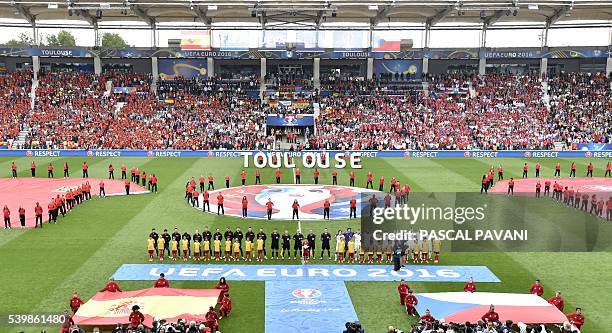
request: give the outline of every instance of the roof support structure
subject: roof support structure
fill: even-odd
[[[375,17],[370,20],[370,22],[371,26],[375,26],[379,24],[383,19],[387,18],[393,8],[394,7],[390,5],[378,10],[378,11]]]
[[[197,16],[200,21],[206,25],[207,29],[210,29],[212,24],[212,18],[207,15],[207,9],[204,9],[200,6],[192,6],[193,10]]]

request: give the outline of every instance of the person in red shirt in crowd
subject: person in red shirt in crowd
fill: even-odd
[[[507,195],[509,196],[514,194],[514,182],[513,178],[510,178],[509,183],[508,181],[508,186]]]
[[[473,278],[469,278],[467,282],[464,286],[464,292],[468,292],[472,293],[476,292],[476,286],[473,280]]]
[[[158,184],[157,186],[158,180],[155,174],[152,174],[151,177],[151,191],[155,193],[157,193],[158,189]]]
[[[206,326],[212,328],[213,331],[216,331],[218,328],[218,322],[219,316],[212,306],[208,309],[210,310],[205,314]]]
[[[131,187],[130,181],[126,179],[124,182],[126,195],[129,195],[130,193],[130,185]]]
[[[82,167],[82,174],[83,178],[88,178],[88,166],[87,162],[83,162]]]
[[[25,209],[23,207],[19,206],[18,212],[20,223],[22,229],[25,229]]]
[[[356,197],[352,197],[349,203],[350,210],[349,217],[350,218],[356,218],[356,208],[357,202],[355,198]]]
[[[218,282],[215,286],[215,289],[221,290],[217,303],[220,304],[221,304],[221,299],[222,301],[224,295],[229,292],[229,285],[224,277],[221,277]]]
[[[424,315],[420,317],[420,321],[423,322],[431,324],[431,323],[435,322],[435,318],[431,315],[429,308],[428,310],[427,308]]]
[[[142,325],[145,319],[144,315],[139,311],[140,307],[137,305],[133,305],[132,307],[132,311],[129,316],[129,320],[128,329],[135,329]]]
[[[40,205],[38,201],[34,209],[35,213],[35,227],[36,229],[39,225],[40,223],[40,228],[42,228],[43,222],[42,216],[43,214],[43,209]]]
[[[127,179],[127,169],[125,164],[124,163],[121,167],[121,177],[122,181],[123,179]],[[109,165],[109,170],[111,166],[112,168],[112,164],[110,167]],[[113,178],[114,180],[114,175]]]
[[[17,164],[16,166],[15,162],[12,162],[11,164],[12,178],[17,178]]]
[[[255,184],[261,184],[261,174],[259,170],[257,169],[255,173]]]
[[[229,188],[230,186],[230,176],[228,175],[229,176],[225,176],[225,180],[226,188]]]
[[[332,173],[332,185],[336,185],[338,184],[337,181],[337,176],[338,174],[336,170],[335,169]]]
[[[324,219],[328,219],[329,221],[330,215],[330,204],[329,199],[326,198],[323,205],[323,213]]]
[[[297,200],[298,199],[295,199],[292,204],[292,220],[294,219],[298,219],[299,221],[299,208],[300,206]]]
[[[108,169],[108,179],[113,179],[113,180],[115,179],[114,174],[114,168],[112,164],[109,164]]]
[[[47,168],[48,170],[48,178],[54,178],[54,176],[53,172],[54,168],[52,164],[50,162]]]
[[[203,199],[203,208],[202,206],[203,211],[206,211],[210,212],[210,195],[208,191],[206,190],[202,193]]]
[[[5,205],[3,209],[4,227],[4,229],[11,229],[10,212],[10,211],[7,205]]]
[[[534,283],[530,288],[530,293],[541,297],[544,293],[544,289],[542,283],[541,285],[540,280],[536,280]]]
[[[101,180],[99,184],[99,196],[106,196],[105,191],[105,184],[103,180]]]
[[[122,292],[121,288],[120,287],[116,281],[111,277],[105,286],[100,292]]]
[[[276,184],[280,184],[281,180],[281,173],[279,168],[277,168],[275,172]]]
[[[315,167],[314,170],[314,183],[317,184],[319,183],[319,176],[320,174],[318,168]]]
[[[482,319],[482,321],[486,323],[491,322],[498,322],[500,319],[498,313],[495,312],[495,308],[494,305],[491,305],[487,313],[484,314],[481,319]]]
[[[576,308],[576,311],[572,313],[566,315],[567,318],[570,323],[574,326],[579,329],[583,326],[585,322],[585,318],[582,312],[582,308]]]
[[[379,190],[380,192],[384,191],[384,183],[385,181],[384,176],[381,176],[379,180]]]
[[[371,171],[368,171],[367,176],[366,189],[369,188],[373,189],[373,185],[372,181],[373,179],[373,175]]]
[[[221,214],[224,215],[224,208],[223,204],[224,202],[224,198],[222,194],[220,193],[217,197],[217,214],[219,215],[221,211]]]
[[[161,273],[156,281],[154,285],[154,288],[169,288],[169,283],[167,279],[165,279],[165,274],[163,273]]]
[[[204,176],[202,174],[199,178],[199,182],[200,192],[204,192],[205,188],[205,180],[206,180]]]
[[[587,165],[587,172],[586,177],[593,177],[593,168],[594,168],[592,163],[589,163],[588,167]]]
[[[70,307],[74,314],[75,313],[76,313],[80,307],[80,306],[84,304],[84,302],[79,296],[76,291],[74,293],[70,299],[69,301]]]
[[[210,174],[207,178],[208,181],[208,185],[207,190],[212,190],[210,189],[214,190],[214,177],[211,175]]]
[[[36,175],[36,164],[33,160],[31,163],[31,176],[33,179]]]
[[[503,180],[503,171],[504,173],[503,168],[501,164],[498,166],[498,181]]]
[[[405,300],[406,296],[410,290],[411,290],[409,286],[405,281],[404,279],[401,279],[399,284],[397,288],[399,294],[400,302],[401,305],[405,305]]]
[[[267,213],[267,217],[270,221],[272,216],[274,203],[272,202],[270,198],[269,197],[267,203],[266,201]]]
[[[194,188],[192,192],[192,207],[199,207],[199,197],[200,193]]]
[[[414,296],[412,290],[408,290],[405,300],[405,305],[407,313],[407,314],[413,316],[417,316],[415,307],[418,303],[418,299]]]
[[[248,214],[247,215],[248,205],[248,201],[246,196],[243,196],[241,203],[242,205],[242,217],[245,218],[246,218]]]
[[[527,163],[524,163],[523,169],[522,178],[528,178],[528,167]],[[536,178],[538,175],[538,171],[537,171],[538,169],[536,164]]]
[[[219,311],[220,315],[219,319],[229,316],[230,313],[232,309],[232,301],[231,301],[229,293],[225,293],[221,301],[221,306]]]
[[[554,177],[559,177],[560,179],[561,175],[561,166],[559,162],[555,164],[555,170]]]
[[[555,296],[552,297],[547,300],[548,303],[553,305],[559,309],[559,311],[563,312],[564,310],[564,301],[562,297],[561,298],[561,293],[560,291],[556,291]]]
[[[53,223],[56,223],[57,217],[57,206],[56,208],[54,199],[51,199],[50,203],[48,205],[48,212],[49,218],[48,223],[51,223],[53,220]]]

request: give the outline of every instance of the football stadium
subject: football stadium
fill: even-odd
[[[4,223],[0,233],[0,333],[129,333],[403,333],[608,333],[612,331],[612,6],[611,0],[236,0],[228,1],[164,0],[0,0],[0,203]]]

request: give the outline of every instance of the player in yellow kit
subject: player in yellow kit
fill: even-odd
[[[354,263],[355,251],[355,244],[354,239],[355,238],[351,237],[347,245],[348,255],[348,263]]]
[[[215,261],[219,261],[220,259],[220,254],[221,242],[218,238],[213,241],[213,249]]]
[[[365,247],[363,246],[361,246],[359,252],[359,263],[362,264],[365,262]]]
[[[345,249],[346,243],[344,237],[341,237],[339,241],[338,242],[337,248],[338,254],[338,262],[340,263],[344,263],[345,259]]]
[[[412,243],[413,249],[412,247],[413,258],[413,262],[418,264],[420,252],[420,245],[417,239]]]
[[[234,256],[234,259],[232,260],[238,261],[240,258],[240,243],[237,238],[235,240],[233,243],[232,248]]]
[[[172,260],[175,261],[177,260],[178,248],[178,241],[177,243],[176,239],[172,239],[171,242],[171,248]]]
[[[232,256],[231,247],[232,249],[232,243],[231,239],[226,239],[225,242],[225,250],[223,259],[226,260],[231,260]]]
[[[257,245],[257,261],[263,261],[263,246],[264,242],[261,236],[259,238],[258,236],[256,247]]]
[[[188,259],[189,246],[189,242],[184,236],[181,241],[181,249],[183,256],[183,261],[187,261]]]
[[[198,241],[194,241],[194,260],[196,261],[200,261],[201,245],[202,244]]]
[[[438,239],[434,239],[432,243],[433,250],[434,256],[434,263],[439,263],[439,258],[441,250],[441,241]]]
[[[245,261],[251,261],[251,260],[252,242],[249,239],[245,240]]]
[[[206,261],[210,260],[210,241],[206,239],[204,239],[203,243],[202,241],[203,251],[203,259]]]
[[[157,247],[159,254],[159,260],[162,261],[164,260],[164,253],[165,241],[163,237],[159,237],[157,241]]]
[[[153,254],[155,250],[155,242],[153,238],[149,237],[147,240],[147,246],[149,258],[149,261],[152,262],[153,260]]]

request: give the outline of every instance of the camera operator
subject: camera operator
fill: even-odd
[[[359,321],[354,321],[356,322],[348,322],[345,324],[345,328],[347,328],[342,332],[345,333],[365,333],[365,332],[361,325]]]

